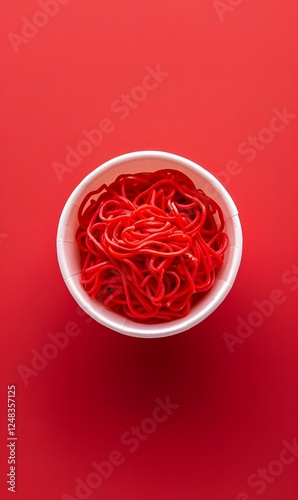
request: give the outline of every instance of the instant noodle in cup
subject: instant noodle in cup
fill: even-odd
[[[63,278],[70,292],[84,311],[101,324],[127,335],[150,338],[167,336],[182,332],[201,322],[215,310],[228,294],[237,275],[242,253],[242,233],[237,208],[227,191],[212,174],[190,160],[168,153],[153,151],[143,151],[120,156],[107,162],[90,173],[76,188],[65,205],[59,223],[57,239],[58,260]]]

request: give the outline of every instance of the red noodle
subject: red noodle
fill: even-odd
[[[98,299],[107,307],[120,314],[139,322],[154,323],[169,321],[183,317],[187,314],[194,303],[214,285],[216,271],[223,265],[223,257],[228,245],[228,238],[224,231],[224,219],[221,209],[216,202],[195,186],[187,176],[179,171],[167,169],[154,172],[121,175],[109,186],[103,185],[98,189],[89,193],[81,203],[78,213],[79,225],[76,235],[76,239],[80,250],[82,267],[81,282],[91,298]]]

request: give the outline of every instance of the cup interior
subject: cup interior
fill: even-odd
[[[169,153],[154,151],[144,151],[123,155],[113,159],[100,166],[85,177],[72,193],[65,205],[60,218],[57,237],[57,250],[58,260],[62,276],[70,292],[80,307],[97,322],[120,333],[137,337],[162,337],[176,334],[186,330],[201,322],[215,310],[228,294],[235,280],[241,260],[242,250],[242,231],[237,209],[231,197],[223,186],[212,174],[193,162],[182,157]],[[78,209],[83,199],[89,192],[98,188],[103,184],[110,184],[121,174],[149,172],[169,168],[184,172],[187,176],[193,180],[194,184],[217,202],[221,208],[225,219],[225,230],[229,238],[229,244],[225,253],[223,266],[219,269],[212,289],[194,305],[188,315],[183,318],[164,323],[154,324],[137,323],[114,312],[107,308],[100,302],[89,297],[80,282],[81,268],[79,250],[75,239],[75,235],[78,225]]]

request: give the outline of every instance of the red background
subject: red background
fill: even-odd
[[[278,459],[286,441],[291,444],[297,436],[297,267],[297,213],[294,206],[297,195],[297,67],[297,3],[293,0],[226,0],[216,9],[213,0],[89,1],[70,0],[29,39],[14,45],[8,36],[10,32],[20,36],[25,22],[41,9],[36,0],[9,2],[2,8],[1,33],[3,59],[1,136],[2,140],[0,249],[2,266],[1,279],[1,456],[0,499],[13,497],[7,490],[7,385],[17,385],[17,492],[14,497],[21,500],[55,500],[67,493],[75,498],[76,477],[84,480],[93,469],[90,463],[106,461],[112,450],[118,449],[126,460],[88,497],[107,500],[240,500],[244,499],[293,500],[298,497],[297,471],[298,457],[270,482],[260,496],[247,482],[249,477]],[[119,154],[144,149],[164,150],[182,155],[202,165],[223,180],[239,209],[244,235],[244,253],[239,275],[229,296],[210,318],[188,332],[166,339],[144,340],[122,336],[78,315],[77,306],[64,285],[57,265],[55,242],[58,220],[65,201],[82,178],[100,164]],[[76,148],[83,137],[82,130],[95,128],[106,116],[113,120],[114,128],[72,171],[64,172],[60,182],[53,168],[54,160],[65,165],[66,145]],[[151,416],[158,398],[164,400],[168,396],[179,407],[132,453],[120,442],[121,435]],[[24,380],[20,373],[20,365],[32,368],[33,349],[40,352],[49,341],[48,334],[62,332],[69,321],[75,322],[81,332],[42,369]],[[123,120],[111,108],[113,101],[141,86],[148,67],[155,67],[168,74]],[[229,350],[224,333],[236,336],[239,317],[259,324]],[[268,306],[269,317],[252,315],[256,302],[276,297],[274,290],[281,289],[279,305]],[[284,110],[291,115],[281,131],[265,132],[277,110]],[[252,160],[238,148],[242,142],[262,134]],[[230,160],[238,162],[235,175],[226,174]]]

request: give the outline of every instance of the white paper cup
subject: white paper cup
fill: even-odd
[[[180,333],[195,326],[206,318],[218,307],[228,294],[235,280],[240,264],[242,253],[242,231],[237,209],[231,197],[223,186],[212,174],[195,163],[182,157],[169,153],[157,151],[141,151],[121,155],[103,164],[87,175],[75,189],[66,203],[60,218],[57,236],[57,248],[58,260],[63,279],[70,292],[81,308],[97,322],[120,333],[131,336],[149,338],[163,337]],[[86,194],[104,184],[110,184],[119,174],[153,171],[167,168],[172,168],[183,172],[192,179],[197,188],[201,189],[218,203],[222,210],[225,221],[225,230],[229,238],[229,244],[224,256],[224,263],[217,273],[213,288],[193,306],[186,317],[172,321],[156,324],[139,323],[115,313],[96,300],[89,297],[80,282],[81,268],[79,250],[76,242],[75,235],[78,225],[78,208]]]

